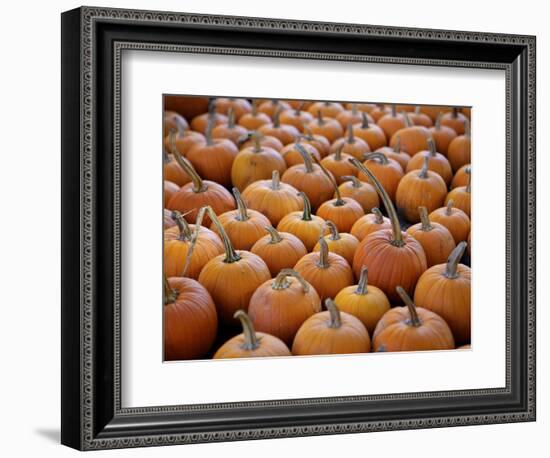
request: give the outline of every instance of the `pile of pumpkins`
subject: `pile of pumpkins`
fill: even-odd
[[[460,107],[392,105],[314,101],[185,97],[165,98],[163,150],[164,162],[164,351],[166,360],[364,353],[372,351],[446,350],[470,347],[470,266],[460,262],[470,257],[470,207],[471,185],[469,108]]]

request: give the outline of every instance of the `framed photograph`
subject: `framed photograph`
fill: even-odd
[[[535,420],[535,37],[484,33],[82,7],[62,14],[62,444],[83,450],[529,421]]]

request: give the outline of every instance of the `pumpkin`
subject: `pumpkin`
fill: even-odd
[[[270,225],[269,219],[261,213],[255,210],[248,210],[237,188],[233,188],[233,194],[237,204],[237,209],[226,212],[218,216],[219,222],[223,227],[229,238],[234,248],[238,250],[245,250],[249,251],[254,244],[264,235],[264,228]],[[218,223],[212,223],[211,230],[217,232]]]
[[[163,198],[164,204],[166,204],[174,194],[178,191],[180,187],[176,184],[170,181],[164,179],[163,184]]]
[[[453,189],[448,193],[445,200],[446,205],[451,199],[454,203],[455,207],[461,209],[469,218],[471,215],[471,167],[467,167],[465,171],[469,178],[466,186],[460,186]]]
[[[342,151],[344,146],[343,142],[342,145],[333,153],[327,156],[321,160],[321,164],[333,175],[339,185],[342,183],[342,176],[349,175],[357,175],[357,170],[349,163],[348,159],[352,157]]]
[[[201,358],[209,351],[215,339],[218,324],[215,306],[211,297],[205,288],[195,280],[187,278],[168,278],[164,277],[164,359],[169,361],[174,360],[185,360]]]
[[[433,266],[423,273],[418,282],[415,290],[414,299],[416,305],[431,311],[442,317],[450,327],[457,345],[461,345],[470,343],[471,315],[471,271],[469,267],[459,263],[466,249],[467,243],[461,241],[449,256],[447,261]]]
[[[217,98],[215,108],[216,108],[216,112],[224,114],[230,117],[230,113],[233,112],[235,119],[240,119],[244,115],[252,112],[252,106],[250,102],[246,99],[242,98]]]
[[[342,198],[337,184],[330,172],[324,168],[322,164],[318,163],[322,170],[333,184],[336,197],[321,204],[316,213],[317,215],[324,219],[333,221],[339,231],[345,232],[349,232],[354,223],[362,216],[364,215],[364,211],[360,204],[351,198]]]
[[[398,136],[400,139],[401,145],[400,143],[401,150],[413,157],[418,151],[429,150],[428,139],[432,137],[430,132],[426,127],[413,125],[407,114],[404,114],[407,125],[408,126],[395,132],[390,141],[390,146],[393,147],[396,145]]]
[[[284,216],[292,212],[304,210],[303,199],[298,195],[298,190],[289,184],[280,182],[279,171],[273,170],[271,180],[260,180],[253,183],[246,187],[242,195],[243,200],[248,208],[253,209],[265,215],[270,221],[272,225],[276,226]]]
[[[258,108],[259,111],[264,113],[272,119],[274,119],[277,112],[281,113],[280,112],[288,110],[291,108],[289,104],[284,101],[281,101],[277,99],[273,99],[271,100],[267,100],[261,103]]]
[[[176,225],[172,218],[172,213],[169,209],[164,209],[163,212],[163,229],[165,230],[171,228],[176,227]]]
[[[314,147],[320,154],[322,158],[326,156],[330,153],[330,149],[331,145],[329,141],[322,135],[317,134],[313,134],[309,128],[304,124],[304,134],[301,138],[302,144],[308,144]]]
[[[306,255],[297,262],[294,268],[300,275],[314,287],[322,300],[331,297],[335,297],[338,292],[345,287],[353,284],[353,273],[351,267],[343,257],[335,253],[329,252],[328,244],[322,236],[319,240],[320,249],[319,252],[313,252]]]
[[[384,229],[391,229],[392,225],[390,219],[382,215],[379,209],[375,207],[376,208],[372,208],[371,213],[364,215],[355,222],[351,229],[351,234],[355,236],[360,242],[368,235],[373,232]]]
[[[403,170],[398,162],[381,153],[370,153],[365,156],[366,161],[364,163],[380,182],[389,195],[391,200],[394,200],[398,186],[404,175]],[[360,171],[358,173],[358,179],[362,181],[370,182],[369,177]]]
[[[242,151],[242,149],[255,146],[257,139],[262,147],[268,147],[275,150],[279,152],[283,149],[283,145],[280,140],[275,137],[262,135],[257,132],[249,132],[241,141],[239,147]]]
[[[371,184],[360,181],[356,176],[350,175],[345,175],[341,177],[342,184],[339,187],[339,192],[343,198],[351,198],[361,205],[365,213],[369,213],[373,208],[379,206],[379,199],[375,189]]]
[[[320,159],[320,154],[317,149],[310,144],[306,143],[302,143],[302,139],[298,138],[296,141],[285,146],[281,149],[280,154],[284,160],[284,161],[288,167],[304,163],[302,157],[296,145],[299,144],[306,150],[308,154],[317,158]]]
[[[233,108],[229,108],[228,119],[227,124],[221,124],[217,126],[212,129],[212,139],[227,139],[231,141],[236,145],[239,144],[241,139],[247,136],[249,130],[235,123],[235,114]]]
[[[450,108],[445,106],[429,105],[423,105],[421,106],[420,107],[420,112],[425,114],[429,116],[434,123],[435,123],[438,117],[448,111],[450,111]]]
[[[291,345],[298,330],[305,320],[322,310],[320,297],[313,287],[301,277],[299,273],[290,269],[282,269],[275,278],[267,281],[256,290],[251,299],[248,311],[249,316],[256,330],[278,337],[287,345]]]
[[[200,211],[199,218],[206,212],[214,223],[224,245],[225,253],[211,259],[202,269],[198,280],[209,292],[213,299],[217,309],[219,318],[224,324],[229,325],[236,324],[233,316],[236,311],[240,309],[246,310],[252,295],[257,288],[271,277],[268,267],[260,257],[248,251],[236,251],[233,246],[224,228],[210,207],[206,207]]]
[[[436,173],[442,177],[447,186],[451,182],[453,175],[450,163],[444,155],[436,151],[435,144],[433,140],[429,137],[428,142],[429,149],[425,151],[421,151],[415,154],[410,160],[407,165],[406,172],[412,172],[410,171],[421,169],[424,162],[424,158],[428,156],[428,169]]]
[[[450,127],[441,124],[443,113],[439,113],[436,120],[435,125],[429,129],[436,146],[436,150],[445,156],[447,156],[449,146],[451,142],[457,135],[455,131]]]
[[[466,125],[468,119],[465,115],[461,113],[457,107],[453,107],[452,111],[444,114],[441,119],[441,124],[448,127],[452,128],[458,135],[462,135],[465,133]]]
[[[440,175],[432,171],[428,170],[429,156],[424,156],[422,168],[418,170],[411,171],[404,176],[399,183],[395,196],[396,205],[407,221],[414,223],[420,221],[420,216],[417,207],[426,206],[429,212],[441,207],[447,194],[447,187]]]
[[[261,126],[256,130],[263,135],[267,135],[275,137],[280,140],[283,145],[286,145],[295,141],[300,136],[300,132],[297,128],[292,125],[286,124],[281,124],[280,119],[281,108],[275,112],[272,124],[266,124]]]
[[[450,188],[453,189],[460,186],[467,186],[469,179],[469,175],[466,171],[471,165],[469,164],[465,164],[456,171],[452,180]]]
[[[258,357],[292,356],[290,351],[283,341],[276,337],[260,332],[256,332],[250,319],[244,310],[237,310],[234,315],[234,319],[240,321],[243,331],[244,332],[230,339],[219,348],[214,355],[213,359],[243,358]]]
[[[246,129],[250,131],[254,131],[263,125],[271,124],[271,118],[267,114],[258,111],[258,103],[255,99],[252,104],[252,112],[244,114],[238,118],[238,124]]]
[[[453,236],[445,226],[436,222],[430,222],[426,207],[420,206],[419,211],[421,222],[409,227],[406,232],[417,240],[423,247],[426,257],[428,267],[444,262],[456,246]]]
[[[374,123],[369,123],[368,117],[366,113],[362,113],[362,122],[353,125],[352,128],[354,136],[360,138],[366,142],[372,151],[387,145],[387,138],[383,130],[379,126]]]
[[[391,104],[391,112],[381,117],[377,122],[378,126],[383,130],[387,138],[391,138],[395,132],[406,127],[405,115],[396,112],[396,104]]]
[[[373,109],[368,112],[369,114],[376,123],[380,119],[385,115],[391,112],[391,108],[383,104],[377,104]]]
[[[205,144],[206,142],[204,135],[198,132],[194,132],[189,130],[183,131],[179,131],[171,130],[164,140],[164,147],[167,151],[171,151],[171,135],[175,135],[175,141],[176,147],[181,154],[185,157],[188,151],[194,146],[198,144]]]
[[[289,108],[296,109],[306,110],[315,102],[309,101],[300,100],[292,99],[285,99],[286,103],[291,107]]]
[[[173,155],[169,155],[163,150],[163,159],[164,163],[163,172],[164,179],[172,182],[181,187],[191,181],[191,177],[185,172],[175,159]],[[167,149],[172,150],[176,148],[175,143],[175,131],[171,131],[169,135],[170,140],[173,144]]]
[[[303,200],[303,211],[296,211],[289,213],[281,219],[276,229],[281,232],[288,232],[299,238],[304,244],[307,250],[311,251],[315,245],[321,233],[326,233],[325,222],[323,218],[311,214],[311,206],[308,197],[304,192],[299,193]]]
[[[208,97],[201,97],[166,95],[164,98],[164,106],[165,110],[169,110],[177,112],[186,118],[191,119],[197,115],[208,111],[209,101]]]
[[[416,106],[414,110],[408,114],[411,120],[414,125],[423,126],[427,128],[432,128],[433,124],[431,117],[426,114],[421,112],[420,106]]]
[[[292,355],[315,355],[338,354],[368,353],[372,347],[369,334],[362,322],[354,316],[345,312],[340,312],[337,306],[330,298],[324,302],[327,310],[313,315],[304,322],[297,333],[292,346]]]
[[[220,214],[236,208],[235,201],[229,192],[222,186],[215,182],[207,180],[203,180],[188,160],[182,157],[178,151],[174,149],[174,156],[180,167],[191,177],[192,182],[184,185],[171,197],[166,206],[169,210],[177,210],[184,214],[187,221],[192,223],[196,220],[199,208],[206,205],[210,205],[216,214]],[[208,218],[204,221],[208,224]]]
[[[184,132],[190,128],[185,118],[178,113],[173,111],[165,111],[164,113],[163,132],[163,136],[167,136],[171,130],[175,130],[178,132]]]
[[[423,249],[419,242],[411,236],[401,231],[397,213],[388,194],[374,174],[362,163],[353,159],[354,165],[369,177],[384,203],[392,225],[391,229],[383,229],[372,232],[362,240],[354,256],[353,269],[357,279],[363,267],[367,266],[369,270],[371,283],[384,291],[390,301],[399,301],[400,298],[395,289],[400,284],[408,291],[412,293],[417,280],[427,267],[426,257]]]
[[[392,159],[399,163],[404,171],[407,167],[409,160],[410,162],[411,156],[401,150],[400,137],[398,136],[395,144],[393,147],[387,146],[378,148],[375,152],[384,154],[388,159]]]
[[[368,103],[361,103],[349,102],[344,105],[348,110],[353,110],[354,106],[359,112],[364,112],[369,113],[378,107],[377,106],[376,104]]]
[[[231,169],[233,162],[239,151],[236,146],[231,140],[225,139],[213,139],[212,134],[213,124],[209,123],[205,133],[206,143],[193,146],[187,153],[186,158],[190,161],[201,177],[207,180],[215,181],[223,186],[231,186]]]
[[[197,280],[203,267],[213,258],[223,253],[224,249],[223,244],[219,237],[212,231],[204,227],[198,227],[194,225],[189,226],[187,222],[180,212],[174,211],[171,216],[177,226],[165,231],[164,244],[164,271],[167,277],[189,277]],[[193,233],[196,233],[197,239],[193,244]],[[193,245],[193,250],[191,254],[189,253]]]
[[[382,290],[374,286],[368,284],[368,271],[367,267],[363,267],[357,285],[349,286],[341,290],[334,299],[334,301],[340,310],[356,317],[361,321],[368,331],[370,336],[374,331],[376,325],[381,318],[390,308],[389,300]]]
[[[471,164],[471,147],[470,124],[466,118],[465,127],[465,131],[463,135],[460,135],[453,139],[449,145],[447,155],[447,156],[454,172],[466,164]]]
[[[326,102],[315,102],[308,108],[308,112],[314,116],[318,116],[332,118],[336,118],[340,113],[344,112],[344,107],[340,103],[334,102],[324,101]]]
[[[304,192],[310,200],[312,207],[316,210],[322,203],[331,198],[334,192],[333,184],[330,178],[324,172],[318,164],[313,164],[312,157],[300,143],[296,143],[295,147],[302,157],[303,163],[289,167],[284,173],[281,178],[282,181],[291,185],[300,191]]]
[[[329,143],[332,143],[342,136],[344,131],[342,127],[339,122],[332,118],[326,117],[322,115],[321,111],[317,111],[317,118],[307,124],[308,129],[314,134],[321,135],[327,139]]]
[[[251,248],[251,252],[261,257],[268,267],[272,276],[276,276],[282,269],[293,267],[301,258],[307,254],[307,249],[301,240],[293,234],[286,232],[278,232],[273,226],[266,226],[265,230],[267,230],[269,234],[259,239]]]
[[[358,108],[357,104],[351,104],[351,108],[343,111],[338,114],[335,119],[339,122],[343,129],[346,129],[351,123],[351,125],[362,122],[362,115]],[[373,118],[368,119],[372,122],[374,122]]]
[[[445,207],[439,208],[430,213],[429,217],[432,222],[436,222],[446,227],[452,235],[456,244],[466,240],[470,231],[471,224],[470,219],[466,213],[460,209],[453,207],[454,202],[451,198],[447,202]]]
[[[294,109],[284,110],[280,115],[280,122],[283,124],[288,124],[293,126],[301,132],[303,131],[303,125],[313,121],[314,117],[312,114],[307,111],[302,111],[303,103],[299,105]]]
[[[285,161],[277,151],[271,148],[261,146],[259,136],[255,136],[255,142],[254,146],[242,149],[236,156],[231,169],[231,180],[233,184],[239,191],[243,191],[247,186],[256,181],[271,178],[274,170],[283,173],[286,169],[286,165]]]
[[[402,287],[398,286],[396,290],[406,305],[402,307],[394,307],[383,315],[375,328],[373,336],[373,348],[375,352],[445,350],[455,349],[455,345],[452,333],[446,322],[438,315],[426,309],[416,306]]]
[[[336,225],[331,221],[326,220],[326,224],[330,232],[329,234],[324,236],[324,238],[330,252],[335,253],[341,256],[351,265],[353,261],[354,254],[359,244],[359,240],[351,234],[347,233],[340,233]],[[320,251],[321,247],[320,243],[318,242],[313,249],[314,253]]]
[[[204,113],[193,118],[190,125],[192,130],[205,134],[208,129],[212,130],[216,126],[223,124],[227,124],[228,120],[227,116],[223,114],[216,112],[216,102],[214,98],[209,101],[208,112]]]
[[[333,143],[330,148],[330,153],[335,153],[339,151],[355,158],[362,160],[365,154],[372,152],[367,142],[360,138],[355,137],[352,124],[348,124],[347,132],[345,137],[340,138]],[[355,171],[352,175],[356,175]]]

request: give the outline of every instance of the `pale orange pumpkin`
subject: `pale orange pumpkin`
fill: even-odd
[[[333,153],[327,156],[321,160],[321,164],[333,175],[339,185],[343,182],[342,176],[349,175],[357,175],[357,170],[350,164],[348,158],[354,157],[343,152],[344,144],[342,143],[340,147]]]
[[[227,124],[221,124],[217,126],[212,129],[212,139],[227,139],[231,141],[237,146],[241,141],[241,139],[246,137],[248,133],[248,130],[242,126],[236,124],[235,119],[235,115],[234,110],[231,106],[228,113],[228,120]]]
[[[392,225],[390,219],[382,215],[379,209],[375,207],[376,208],[372,208],[371,213],[365,215],[357,220],[352,227],[351,232],[360,242],[368,235],[373,232],[384,229],[391,229]]]
[[[362,122],[353,125],[352,128],[354,136],[363,140],[367,143],[371,151],[373,151],[387,145],[387,138],[383,130],[375,123],[370,123],[367,114],[363,112],[362,117]]]
[[[465,132],[466,123],[468,122],[468,118],[460,112],[458,107],[453,107],[452,111],[444,114],[441,119],[441,124],[448,127],[452,128],[458,135],[463,135]]]
[[[321,117],[335,118],[344,111],[344,107],[340,103],[336,102],[324,101],[326,102],[315,102],[308,108],[308,112],[314,116],[318,116],[320,112]]]
[[[465,125],[465,130],[464,134],[458,136],[451,141],[448,148],[447,156],[452,167],[455,172],[461,167],[471,163],[471,144],[470,123],[466,118]]]
[[[401,150],[400,136],[397,136],[395,145],[393,147],[387,146],[378,149],[374,152],[384,154],[388,159],[392,159],[398,162],[401,166],[404,172],[405,171],[410,160],[411,156]]]
[[[280,115],[280,122],[283,124],[288,124],[293,126],[302,133],[304,124],[308,124],[309,122],[313,121],[314,117],[312,114],[307,111],[303,111],[303,101],[294,109],[290,109],[283,111]]]
[[[189,125],[184,117],[178,113],[174,111],[168,110],[164,112],[163,127],[163,136],[167,136],[171,130],[175,130],[182,133],[189,129]]]
[[[171,142],[171,135],[175,135],[175,143],[176,147],[181,154],[185,157],[188,151],[194,146],[198,144],[205,144],[206,142],[204,135],[198,132],[190,131],[191,130],[179,131],[171,130],[165,138],[164,141],[164,148],[168,151],[170,151],[172,147]]]
[[[194,117],[191,121],[190,125],[192,130],[200,133],[205,134],[208,129],[212,130],[216,126],[223,124],[227,124],[228,120],[227,116],[223,114],[216,112],[216,99],[210,99],[208,106],[208,112]]]
[[[371,341],[368,331],[360,320],[351,314],[344,312],[340,312],[337,306],[330,298],[324,302],[327,310],[313,315],[302,324],[295,337],[292,348],[292,355],[316,355],[339,354],[369,353],[371,349]]]
[[[300,136],[300,132],[297,128],[292,125],[286,124],[281,124],[280,120],[280,116],[282,108],[278,109],[274,115],[272,124],[266,124],[261,126],[256,130],[263,135],[267,135],[272,136],[278,138],[284,146],[295,141]]]
[[[254,326],[257,330],[277,337],[287,344],[291,345],[298,330],[305,320],[322,310],[320,298],[314,288],[295,271],[291,269],[282,269],[275,278],[267,281],[256,290],[251,299],[248,311],[249,316]]]
[[[301,154],[296,146],[299,144],[304,149],[313,157],[320,159],[321,157],[319,152],[315,147],[308,143],[302,143],[302,138],[299,137],[296,141],[284,146],[281,150],[280,153],[285,162],[287,167],[290,167],[296,165],[303,164],[303,160]]]
[[[334,299],[334,301],[340,310],[356,317],[361,321],[371,336],[380,318],[390,309],[389,300],[382,290],[372,285],[368,285],[368,271],[367,267],[363,267],[357,285],[349,286],[341,290]]]
[[[272,120],[275,118],[277,112],[281,113],[282,112],[290,109],[291,107],[287,102],[276,99],[272,99],[270,100],[266,100],[259,104],[258,111],[262,112],[269,116]]]
[[[412,157],[418,152],[420,151],[429,149],[428,140],[431,136],[430,132],[426,127],[414,125],[406,113],[404,113],[405,119],[407,123],[407,127],[401,129],[394,133],[390,140],[390,146],[394,147],[399,136],[401,144],[401,151],[405,152]]]
[[[397,131],[406,127],[407,126],[406,122],[405,117],[402,113],[397,113],[396,105],[392,103],[391,108],[391,112],[381,117],[377,122],[378,126],[383,130],[387,138],[391,138]]]
[[[414,111],[407,113],[414,125],[422,126],[427,128],[431,128],[433,126],[433,122],[431,118],[426,114],[421,112],[420,106],[416,106]]]
[[[436,173],[442,177],[447,186],[449,185],[452,179],[453,175],[450,163],[444,155],[436,151],[435,142],[429,137],[428,142],[429,149],[427,150],[416,153],[410,160],[407,165],[406,172],[409,172],[413,170],[418,170],[422,168],[426,155],[428,158],[428,169]]]
[[[350,109],[347,109],[339,113],[335,118],[339,122],[343,129],[346,129],[350,124],[354,124],[362,122],[362,115],[358,108],[358,104],[352,103]],[[375,121],[371,118],[371,122]]]
[[[368,183],[360,181],[357,177],[352,175],[348,176],[345,175],[341,177],[342,183],[339,187],[339,192],[343,198],[351,198],[361,205],[365,213],[369,213],[374,207],[378,207],[380,202],[376,191],[372,185]]]
[[[275,150],[279,152],[283,149],[283,145],[280,140],[274,137],[270,136],[262,135],[255,131],[250,131],[245,138],[244,137],[239,145],[239,147],[241,150],[245,148],[252,147],[256,146],[256,138],[260,139],[259,140],[260,146],[264,147],[268,147]]]
[[[454,206],[462,210],[469,218],[471,215],[471,167],[467,167],[465,171],[469,178],[466,186],[459,186],[451,190],[447,195],[445,199],[445,205],[451,200],[454,202]]]
[[[436,120],[434,127],[429,128],[429,130],[435,143],[437,151],[438,151],[445,156],[447,156],[449,146],[452,141],[457,135],[455,131],[450,127],[441,124],[441,119],[444,113],[439,113]]]
[[[246,99],[242,98],[234,98],[217,98],[215,108],[216,108],[216,112],[224,114],[228,116],[228,118],[232,109],[235,119],[240,119],[244,115],[252,112],[252,106],[250,102]]]
[[[256,99],[252,103],[252,109],[250,113],[244,114],[238,119],[238,124],[250,131],[254,131],[263,125],[270,124],[271,120],[270,116],[262,112],[258,111],[258,103]]]
[[[180,187],[175,183],[164,179],[163,184],[163,200],[164,204],[166,204],[174,194],[178,191]]]
[[[321,111],[316,111],[317,118],[307,124],[308,129],[314,134],[323,135],[331,144],[339,138],[343,136],[344,132],[342,127],[339,122],[332,118],[327,117],[322,115]]]
[[[460,209],[453,207],[454,203],[452,199],[449,199],[445,207],[439,208],[430,213],[429,217],[432,221],[443,225],[451,232],[456,244],[466,240],[470,231],[471,224],[470,219],[466,213]]]
[[[354,254],[359,244],[359,241],[356,237],[349,233],[341,233],[332,221],[327,220],[326,224],[330,232],[328,235],[324,235],[324,238],[330,252],[335,253],[343,257],[351,266],[353,262]],[[320,251],[321,247],[320,243],[318,242],[313,249],[314,253]]]
[[[378,122],[378,120],[382,118],[385,115],[391,112],[391,108],[383,104],[376,104],[374,108],[373,108],[368,112],[370,116],[374,119],[374,122]]]
[[[313,146],[320,154],[322,158],[326,156],[330,153],[330,147],[331,145],[327,138],[326,139],[323,135],[315,134],[304,124],[304,135],[301,136],[301,142]]]
[[[467,186],[469,179],[469,174],[465,170],[472,166],[469,164],[465,164],[456,171],[452,180],[450,188],[453,189],[460,186]]]
[[[346,136],[339,138],[331,145],[330,150],[331,153],[335,153],[339,151],[361,160],[368,153],[372,151],[366,141],[360,138],[355,137],[352,124],[348,124]],[[355,171],[352,175],[356,175]]]
[[[380,182],[390,197],[391,201],[395,199],[397,189],[404,175],[403,170],[398,162],[381,153],[370,153],[364,157],[366,159],[364,163]],[[357,174],[359,180],[367,182],[371,182],[368,176],[360,171]]]

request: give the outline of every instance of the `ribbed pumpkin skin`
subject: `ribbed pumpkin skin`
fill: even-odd
[[[248,312],[256,330],[277,337],[290,346],[298,330],[305,320],[314,314],[321,311],[321,301],[315,289],[311,287],[305,293],[301,285],[295,278],[288,278],[289,286],[283,289],[272,289],[273,280],[269,280],[259,287],[252,296]]]
[[[212,139],[225,139],[229,140],[237,146],[242,138],[248,134],[248,130],[242,126],[236,124],[231,127],[227,124],[222,124],[213,128],[212,133]]]
[[[428,177],[425,179],[419,178],[419,171],[413,170],[403,177],[398,186],[395,196],[396,207],[401,211],[407,221],[414,223],[418,222],[420,218],[418,211],[418,207],[425,206],[429,213],[442,206],[447,195],[447,188],[443,179],[436,173],[429,170],[427,172]]]
[[[466,240],[470,231],[471,224],[468,215],[461,210],[453,207],[450,215],[447,215],[447,207],[443,207],[437,209],[430,213],[429,217],[432,222],[436,222],[446,227],[452,235],[456,244]]]
[[[299,260],[294,269],[308,282],[313,286],[323,302],[327,298],[333,298],[343,288],[352,284],[354,280],[352,271],[346,260],[341,256],[335,253],[328,252],[328,261],[329,267],[323,269],[318,266],[320,255],[317,251],[308,254]]]
[[[365,327],[359,319],[345,312],[341,312],[341,318],[342,324],[340,328],[330,328],[327,324],[330,320],[330,314],[327,310],[316,314],[306,320],[297,332],[292,348],[292,355],[314,355],[345,354],[366,353],[370,352],[371,346],[370,337]]]
[[[252,107],[249,101],[245,99],[241,98],[225,98],[221,97],[216,99],[216,103],[215,108],[217,113],[221,113],[227,116],[231,108],[233,110],[235,118],[238,119],[244,115],[252,111]]]
[[[314,119],[314,120],[307,124],[308,129],[314,134],[324,136],[328,141],[331,144],[339,138],[343,136],[344,132],[342,127],[339,122],[332,118],[323,117],[323,122],[324,123],[320,124],[318,119]]]
[[[330,234],[323,236],[328,246],[330,252],[337,254],[343,257],[348,263],[351,266],[353,262],[353,258],[356,250],[359,245],[359,241],[356,237],[351,234],[347,233],[339,233],[340,238],[336,240],[332,239]],[[320,251],[320,246],[319,242],[313,247],[313,252],[317,252]]]
[[[441,119],[441,124],[448,127],[452,128],[458,135],[463,135],[465,132],[465,125],[467,121],[467,117],[463,114],[459,112],[458,113],[448,112],[443,115]]]
[[[330,148],[330,152],[334,153],[341,148],[341,152],[362,161],[365,154],[371,152],[371,149],[369,145],[366,141],[359,137],[355,138],[353,143],[350,143],[346,137],[342,137],[333,143]]]
[[[450,201],[448,200],[453,200],[455,207],[462,210],[470,219],[471,215],[471,193],[466,191],[466,186],[460,186],[451,190],[448,194],[444,201],[445,205]]]
[[[168,278],[168,285],[177,291],[177,297],[175,301],[164,306],[164,360],[183,360],[200,358],[206,354],[215,340],[218,322],[215,305],[207,290],[197,281],[187,278]]]
[[[238,124],[244,127],[250,131],[255,131],[260,127],[271,123],[271,118],[266,114],[258,111],[255,115],[251,113],[245,114],[238,119]]]
[[[371,212],[372,208],[377,207],[381,204],[378,195],[373,187],[370,183],[362,183],[360,187],[355,187],[352,181],[344,181],[339,187],[340,194],[344,198],[351,198],[361,205],[365,213]]]
[[[407,351],[448,350],[455,348],[452,332],[446,322],[438,315],[428,310],[419,307],[415,308],[422,324],[419,328],[409,325],[410,319],[409,309],[404,305],[403,307],[395,307],[388,311],[380,320],[375,329],[373,337],[373,349],[375,352],[384,351],[388,352]]]
[[[271,136],[261,136],[259,140],[261,146],[270,148],[275,150],[279,152],[283,149],[284,146],[279,139]],[[255,139],[249,139],[240,145],[240,149],[242,150],[249,147],[253,147],[255,144]],[[255,129],[250,129],[253,130]]]
[[[259,212],[254,210],[247,210],[248,215],[248,219],[243,221],[239,219],[239,210],[234,210],[218,215],[219,220],[227,233],[232,244],[235,249],[250,251],[251,247],[265,234],[265,227],[270,225],[269,219]],[[210,229],[219,235],[215,224],[212,224]]]
[[[383,153],[388,159],[392,159],[399,163],[404,171],[405,171],[410,160],[411,156],[404,152],[397,152],[392,148],[388,146],[377,149],[375,152]]]
[[[447,156],[449,146],[452,141],[457,135],[455,131],[451,128],[447,126],[440,126],[440,128],[434,127],[429,128],[429,130],[435,143],[437,151],[446,156]]]
[[[387,138],[384,132],[380,127],[373,123],[372,123],[367,127],[362,127],[362,123],[359,123],[352,126],[354,136],[363,140],[367,143],[372,151],[376,150],[387,145]]]
[[[187,153],[190,149],[196,145],[204,145],[206,142],[204,135],[198,132],[188,131],[183,133],[181,132],[177,132],[175,139],[175,144],[178,151],[185,157]],[[164,146],[167,151],[171,151],[170,138],[169,134],[164,138]]]
[[[345,205],[337,205],[337,199],[332,199],[323,203],[317,210],[316,214],[325,220],[330,220],[335,224],[339,231],[344,232],[350,232],[353,225],[358,219],[364,215],[364,211],[360,204],[359,204],[354,200],[350,198],[341,198]]]
[[[316,134],[305,137],[301,142],[301,144],[308,144],[316,149],[320,154],[322,158],[327,156],[330,152],[330,144],[328,140],[324,136]]]
[[[378,120],[377,124],[385,133],[387,138],[391,138],[395,132],[406,127],[406,123],[405,118],[402,113],[396,113],[395,117],[392,113],[388,113],[383,116]]]
[[[466,171],[469,166],[470,168],[470,164],[465,164],[457,170],[452,180],[451,185],[451,189],[462,186],[467,186],[467,185],[469,181],[469,176],[467,172]]]
[[[357,169],[348,161],[351,156],[342,152],[339,160],[334,153],[329,155],[322,159],[321,164],[329,171],[330,171],[336,180],[337,184],[341,184],[343,182],[342,177],[351,175],[356,176],[357,174]]]
[[[226,139],[214,139],[212,145],[205,144],[192,147],[187,153],[186,157],[192,164],[201,178],[216,182],[223,186],[231,186],[231,171],[233,162],[239,151],[233,142]]]
[[[204,113],[194,117],[191,122],[190,126],[192,130],[205,134],[208,126],[209,120],[211,116],[209,113]],[[212,116],[213,127],[223,124],[228,124],[228,117],[223,114],[219,113],[214,113]]]
[[[420,276],[427,268],[427,260],[423,249],[419,242],[405,232],[401,232],[405,246],[398,247],[391,244],[393,237],[391,228],[373,232],[363,239],[358,248],[354,257],[353,268],[356,278],[360,276],[361,269],[366,266],[369,272],[369,282],[383,291],[392,303],[400,303],[400,298],[395,290],[397,286],[402,286],[408,294],[412,295],[417,281]]]
[[[381,224],[377,224],[377,218],[375,214],[370,213],[363,216],[356,221],[352,227],[350,233],[356,237],[360,242],[366,238],[370,233],[380,230],[387,229],[391,229],[392,227],[390,219],[384,216]]]
[[[280,232],[288,232],[294,235],[302,241],[308,251],[311,251],[317,242],[322,231],[326,234],[328,230],[325,226],[325,220],[315,215],[311,215],[311,221],[306,221],[302,220],[303,213],[301,210],[287,214],[279,223],[276,229]]]
[[[313,164],[313,172],[307,173],[304,163],[290,167],[286,170],[282,176],[281,181],[289,184],[298,190],[304,192],[310,200],[312,208],[315,211],[322,203],[331,198],[334,192],[334,188],[332,183],[317,164]]]
[[[175,183],[180,187],[186,184],[191,182],[191,178],[189,176],[173,158],[172,156],[168,156],[167,162],[165,162],[163,175],[164,179]]]
[[[456,172],[460,168],[465,165],[471,163],[471,140],[470,136],[460,135],[451,141],[448,148],[447,157],[451,165],[452,169]]]
[[[256,181],[271,178],[273,170],[277,170],[281,175],[287,168],[285,161],[277,151],[268,147],[261,147],[259,151],[256,151],[254,146],[240,150],[233,163],[231,171],[231,179],[232,183],[239,191],[243,191],[246,187]]]
[[[403,169],[399,163],[392,159],[388,159],[388,164],[382,164],[374,160],[368,160],[363,163],[375,176],[380,182],[392,200],[395,200],[396,191],[400,182],[404,175]],[[363,172],[359,171],[357,176],[359,180],[370,183],[370,180]]]
[[[445,277],[446,265],[440,264],[432,267],[422,274],[415,289],[414,300],[418,306],[430,310],[443,318],[451,328],[457,345],[461,345],[470,342],[471,318],[471,271],[469,267],[461,264],[457,265],[458,278],[450,279]]]
[[[300,135],[300,131],[293,126],[292,125],[282,124],[278,127],[272,124],[267,124],[260,126],[257,130],[261,135],[271,136],[275,137],[280,140],[283,145],[287,145],[290,143],[295,142]]]
[[[247,251],[236,251],[242,259],[231,263],[224,262],[226,254],[220,255],[210,260],[203,268],[199,276],[199,282],[208,290],[216,305],[219,319],[224,323],[231,325],[236,323],[233,314],[240,309],[247,311],[250,299],[256,288],[271,277],[268,267],[260,257]]]
[[[420,151],[429,149],[428,140],[431,136],[430,131],[426,128],[422,126],[413,126],[411,127],[407,127],[396,132],[391,138],[389,146],[393,148],[397,143],[397,139],[400,138],[401,144],[401,150],[412,156],[413,156]]]
[[[429,156],[428,165],[428,169],[440,175],[446,184],[449,185],[452,179],[453,175],[451,167],[447,159],[441,153],[437,153],[433,157],[429,151],[420,151],[413,156],[408,163],[406,170],[407,173],[412,171],[421,169],[424,162],[424,157]]]
[[[291,167],[295,165],[303,164],[303,160],[300,154],[295,147],[296,143],[294,142],[284,146],[281,150],[280,153],[285,162],[287,167]],[[321,156],[318,150],[313,146],[307,143],[299,141],[299,144],[311,155],[315,157],[320,160]]]
[[[287,346],[279,339],[271,335],[260,332],[255,332],[260,341],[260,346],[254,350],[246,350],[242,348],[245,341],[243,334],[239,334],[228,341],[214,354],[214,359],[243,358],[262,357],[292,356]]]
[[[447,228],[441,224],[435,222],[431,222],[432,229],[428,231],[422,230],[422,223],[418,223],[408,228],[407,233],[415,238],[423,247],[426,256],[428,268],[437,264],[445,263],[448,257],[455,247],[456,245],[453,236]]]
[[[344,107],[340,103],[334,102],[315,102],[308,108],[308,112],[314,116],[317,116],[319,111],[323,117],[335,118],[344,111]]]
[[[306,111],[297,111],[292,109],[281,112],[280,116],[280,120],[281,124],[287,124],[293,126],[301,132],[303,131],[303,126],[309,123],[314,119],[313,115]]]
[[[267,235],[259,239],[251,248],[251,252],[261,257],[268,267],[274,278],[283,268],[292,268],[301,258],[307,254],[307,249],[301,240],[293,234],[285,232],[280,232],[281,241],[276,243],[272,243],[272,237]]]

